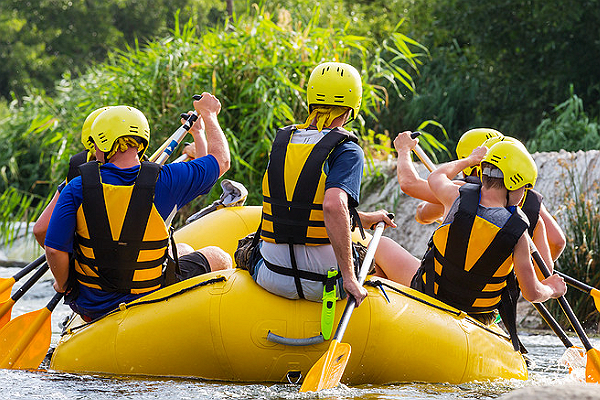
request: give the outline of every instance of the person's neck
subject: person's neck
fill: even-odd
[[[488,188],[482,187],[481,192],[481,196],[480,205],[488,208],[495,207],[506,207],[507,203],[507,193],[506,189],[494,188]]]
[[[129,168],[140,165],[140,162],[138,157],[137,148],[131,147],[124,152],[118,151],[112,156],[108,162],[113,164],[117,167],[121,169]]]

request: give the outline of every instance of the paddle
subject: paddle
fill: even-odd
[[[356,306],[356,301],[351,295],[349,297],[335,333],[328,350],[313,366],[308,372],[300,389],[300,392],[314,391],[318,391],[332,388],[338,385],[343,374],[351,352],[351,346],[346,343],[340,343],[344,334],[351,316]],[[361,286],[364,282],[381,237],[385,224],[384,222],[379,222],[376,227],[372,238],[368,246],[366,255],[359,271],[358,281]]]
[[[47,305],[42,309],[24,314],[8,322],[0,331],[0,368],[25,369],[36,369],[43,360],[47,353],[51,340],[51,313],[64,295],[57,292]]]
[[[45,253],[29,264],[24,267],[17,273],[13,276],[9,278],[0,278],[0,302],[4,302],[8,300],[10,296],[14,283],[16,282],[40,265],[45,261]]]
[[[587,356],[586,369],[586,382],[591,382],[600,383],[600,354],[597,349],[593,348],[579,321],[575,315],[569,304],[564,296],[558,297],[558,300],[560,305],[577,335],[581,341],[586,351]],[[541,272],[547,278],[551,276],[550,271],[541,257],[535,245],[529,236],[527,236],[532,256]]]
[[[12,308],[16,301],[18,300],[45,274],[49,267],[45,262],[33,276],[26,281],[15,293],[11,298],[1,303],[0,304],[0,329],[10,320]]]
[[[197,119],[199,114],[195,111],[188,116],[186,122],[173,133],[161,147],[153,154],[149,157],[149,161],[154,162],[159,164],[163,164],[178,146],[191,128],[193,124]],[[194,94],[193,99],[198,100],[203,96]]]
[[[564,279],[566,283],[572,286],[593,297],[594,303],[598,311],[600,311],[600,290],[597,289],[587,284],[577,280],[569,276],[564,273],[559,271],[554,271]]]
[[[211,204],[187,218],[185,222],[188,224],[202,217],[207,214],[224,207],[242,206],[247,198],[248,192],[244,185],[238,182],[225,179],[221,183],[221,185],[223,192],[219,199],[218,199]]]

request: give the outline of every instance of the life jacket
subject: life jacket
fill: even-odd
[[[69,162],[69,167],[66,181],[69,182],[76,177],[80,175],[79,167],[87,162],[88,149],[83,151],[70,157]]]
[[[323,166],[332,151],[343,142],[349,141],[358,142],[357,136],[341,128],[336,128],[327,133],[317,144],[291,143],[291,137],[296,129],[295,125],[278,129],[271,151],[269,164],[263,178],[263,219],[261,229],[261,238],[266,242],[310,245],[322,245],[330,243],[325,227],[323,213],[323,202],[326,176],[323,170]]]
[[[532,189],[528,189],[525,194],[525,198],[521,208],[524,213],[527,217],[529,222],[529,226],[528,231],[530,237],[533,237],[533,234],[538,221],[543,197],[540,193]]]
[[[505,224],[500,227],[485,219],[486,215],[478,215],[481,185],[466,182],[459,190],[458,208],[451,222],[442,225],[434,231],[419,270],[412,283],[415,288],[470,314],[484,314],[499,308],[504,321],[515,326],[509,329],[516,351],[519,347],[516,333],[516,317],[510,311],[513,302],[510,293],[514,291],[515,285],[512,256],[515,245],[528,226],[528,222],[522,211],[517,206]]]
[[[321,274],[298,269],[293,248],[295,244],[312,246],[330,244],[325,227],[323,213],[323,204],[326,176],[322,169],[332,151],[338,146],[347,141],[357,142],[358,138],[353,134],[340,127],[332,129],[316,144],[291,143],[291,138],[297,127],[288,126],[278,130],[272,146],[269,164],[263,178],[263,210],[261,224],[259,228],[261,239],[271,243],[288,243],[291,264],[291,268],[272,264],[263,259],[267,268],[276,273],[293,277],[299,298],[304,298],[301,279],[321,282],[329,288],[339,275]],[[359,215],[353,206],[348,208],[354,225],[359,226],[362,232]]]
[[[143,161],[134,185],[128,186],[113,185],[102,183],[98,162],[90,162],[80,166],[83,194],[83,202],[77,213],[77,224],[74,249],[76,277],[80,284],[105,291],[133,294],[146,293],[159,288],[162,282],[162,265],[166,256],[169,235],[164,221],[154,205],[154,191],[161,165]]]

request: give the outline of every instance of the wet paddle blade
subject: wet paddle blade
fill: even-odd
[[[0,368],[23,369],[36,369],[43,360],[47,353],[51,340],[51,311],[44,307],[43,309],[24,314],[8,322],[0,331]]]
[[[15,282],[15,279],[11,277],[12,278],[1,278],[0,281],[0,302],[4,302],[8,300],[10,298],[11,294],[12,288]]]
[[[346,343],[341,343],[334,339],[331,343],[327,352],[315,363],[306,376],[299,392],[317,391],[334,388],[339,384],[343,374],[351,352],[351,346]]]
[[[586,382],[591,383],[600,383],[600,353],[596,348],[592,348],[587,351],[586,376]]]

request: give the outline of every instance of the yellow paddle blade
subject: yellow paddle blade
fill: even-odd
[[[8,299],[7,301],[0,303],[0,328],[4,327],[10,320],[11,318],[11,314],[12,308],[15,302],[13,299]]]
[[[11,294],[12,288],[15,282],[15,279],[11,277],[12,278],[4,278],[0,279],[0,302],[4,302],[8,300],[10,298]]]
[[[596,307],[599,312],[600,310],[600,291],[597,289],[593,288],[590,292],[589,294],[592,296]]]
[[[600,383],[600,354],[598,350],[592,347],[587,353],[586,374],[586,382],[591,383]]]
[[[8,322],[0,331],[0,368],[23,369],[36,369],[43,360],[47,353],[51,339],[51,311],[44,307],[43,309],[24,314]]]
[[[338,385],[345,370],[351,351],[351,346],[346,343],[341,343],[334,339],[331,343],[327,352],[315,363],[306,376],[299,392],[316,391],[333,388]]]

